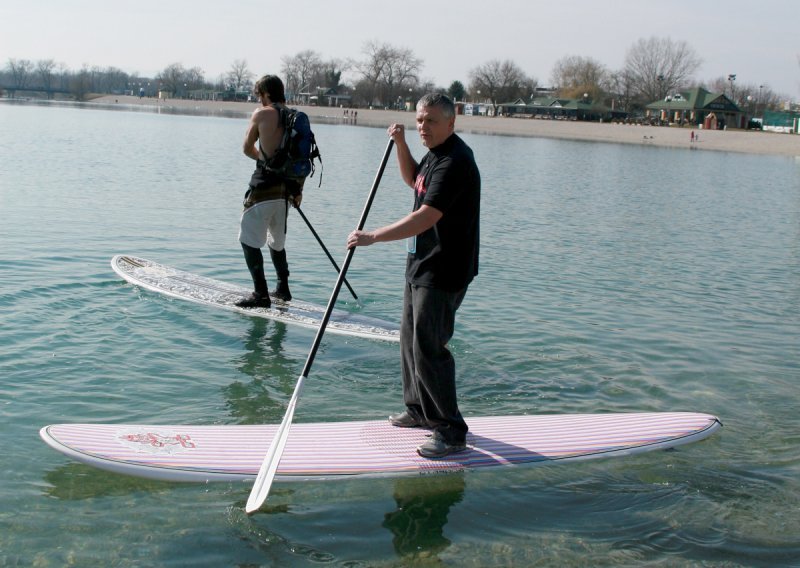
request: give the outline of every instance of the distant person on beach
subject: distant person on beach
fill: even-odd
[[[391,424],[398,427],[418,427],[432,429],[430,439],[416,449],[425,458],[439,458],[465,449],[468,427],[460,412],[456,397],[455,364],[447,345],[454,333],[455,316],[471,282],[478,273],[480,192],[480,174],[471,150],[454,131],[455,107],[449,98],[441,94],[425,95],[416,105],[417,130],[428,151],[419,163],[412,157],[402,124],[392,124],[387,131],[397,146],[397,157],[402,180],[414,190],[415,199],[412,213],[393,223],[371,231],[354,231],[348,236],[347,247],[366,246],[374,243],[406,239],[408,252],[401,329],[401,369],[405,410],[388,418]]]
[[[283,301],[290,301],[292,297],[288,285],[289,271],[285,248],[289,201],[298,208],[302,200],[302,184],[283,179],[267,169],[270,160],[279,146],[283,132],[280,109],[285,108],[284,84],[276,75],[265,75],[255,83],[254,93],[262,105],[252,113],[243,144],[243,153],[256,161],[256,169],[252,175],[244,201],[244,210],[241,217],[239,237],[246,263],[254,284],[254,291],[248,296],[235,303],[238,307],[271,307],[270,293],[267,285],[261,248],[267,243],[277,278],[277,286],[271,293],[274,298]]]

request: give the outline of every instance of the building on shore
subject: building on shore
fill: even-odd
[[[620,120],[626,118],[629,113],[609,107],[586,96],[578,99],[562,98],[550,96],[534,97],[529,103],[520,98],[511,102],[502,103],[497,106],[497,115],[502,116],[522,118],[567,120],[590,121],[601,122],[605,121]]]
[[[669,95],[662,100],[654,101],[646,106],[647,114],[664,124],[671,125],[675,124],[680,126],[687,125],[712,130],[720,130],[728,128],[747,128],[747,118],[742,110],[730,99],[723,93],[712,93],[700,87],[689,90],[682,91]]]
[[[767,110],[763,114],[760,125],[763,130],[767,131],[796,134],[800,133],[800,112],[782,111],[771,111]]]

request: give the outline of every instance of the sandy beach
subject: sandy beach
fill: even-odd
[[[693,148],[703,150],[800,157],[800,135],[741,130],[713,131],[688,128],[644,126],[586,122],[525,119],[519,118],[469,116],[457,116],[456,131],[500,135],[540,137],[602,142],[641,144],[663,147]],[[91,101],[102,104],[138,105],[158,107],[176,112],[231,113],[241,113],[245,116],[256,107],[256,103],[172,99],[162,100],[129,96],[104,96]],[[357,124],[362,126],[385,127],[395,122],[402,123],[412,129],[414,125],[414,114],[410,112],[370,109],[357,109]],[[311,117],[325,118],[326,122],[352,122],[352,118],[345,118],[343,109],[331,107],[299,106]],[[700,138],[692,144],[690,136],[692,131]]]

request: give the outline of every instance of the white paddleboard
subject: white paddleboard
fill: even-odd
[[[299,423],[292,426],[274,481],[292,481],[396,476],[459,471],[515,465],[539,465],[632,454],[675,447],[704,439],[722,427],[720,421],[713,415],[684,412],[658,413],[636,413],[469,417],[468,450],[440,459],[425,459],[416,454],[416,447],[425,441],[428,431],[393,427],[386,420],[327,423]],[[161,480],[189,482],[254,480],[279,425],[213,425],[57,424],[41,428],[40,435],[49,446],[77,461],[116,473]]]
[[[290,302],[274,301],[271,308],[240,308],[234,304],[252,291],[241,286],[186,272],[148,260],[128,255],[116,255],[111,260],[112,269],[125,280],[133,284],[157,293],[214,307],[234,311],[251,316],[267,318],[312,329],[318,329],[325,312],[324,307],[294,299]],[[334,309],[327,325],[326,332],[365,338],[399,342],[399,325],[379,319]]]

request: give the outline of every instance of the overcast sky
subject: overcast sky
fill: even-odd
[[[223,0],[97,1],[80,0],[3,0],[0,4],[0,66],[5,67],[9,58],[30,60],[53,59],[76,72],[84,65],[115,68],[151,77],[172,63],[203,69],[207,80],[215,80],[229,70],[234,60],[244,59],[254,74],[280,73],[281,57],[309,49],[319,52],[324,58],[361,58],[364,45],[369,39],[411,49],[424,62],[422,77],[446,88],[455,79],[468,85],[470,69],[492,59],[510,59],[542,85],[549,85],[554,61],[567,55],[590,56],[612,70],[622,69],[627,51],[638,39],[656,36],[689,43],[703,60],[695,78],[706,82],[735,72],[737,85],[767,85],[777,92],[800,100],[800,0],[677,0],[551,1],[531,0],[426,2],[415,0],[388,2],[357,0],[325,1]]]

